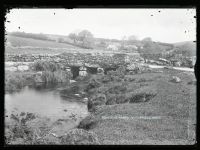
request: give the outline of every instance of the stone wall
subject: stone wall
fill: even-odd
[[[114,56],[108,55],[104,55],[96,54],[98,55],[93,55],[90,53],[62,53],[64,54],[54,55],[47,54],[45,55],[41,55],[23,54],[15,55],[9,54],[5,55],[5,61],[17,62],[33,62],[39,60],[45,60],[52,61],[63,64],[69,66],[81,66],[84,64],[86,64],[92,66],[98,66],[103,67],[106,65],[110,66],[114,65],[118,65],[122,64],[122,65],[126,63],[127,58],[126,56],[130,57],[131,62],[138,60],[137,58],[140,56],[136,55],[130,55],[130,56],[125,54],[119,55],[112,55]]]

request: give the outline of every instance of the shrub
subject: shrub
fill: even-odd
[[[11,114],[10,119],[11,119],[13,124],[9,125],[6,126],[5,135],[7,145],[8,144],[31,144],[35,143],[35,136],[33,129],[29,126],[27,125],[27,121],[28,122],[36,118],[36,116],[32,113],[24,113],[24,112],[19,115],[20,114]]]
[[[79,128],[87,130],[94,128],[94,127],[97,123],[98,122],[96,117],[94,115],[90,115],[88,116],[81,121],[78,126],[78,128]]]
[[[101,83],[95,78],[91,78],[89,81],[89,84],[86,86],[85,91],[88,92],[92,89],[94,89],[100,87]]]
[[[90,111],[94,111],[96,106],[101,105],[105,105],[107,100],[106,97],[106,95],[104,94],[96,94],[94,95],[89,98],[88,105],[88,110]]]
[[[128,97],[129,104],[130,103],[134,103],[143,102],[147,102],[157,95],[157,93],[153,90],[149,90],[148,89],[149,88],[143,88],[139,89],[138,91],[134,91],[136,92],[130,95],[132,96]],[[144,89],[147,89],[148,90],[146,90]],[[144,90],[140,90],[142,89]]]
[[[108,94],[107,96],[107,100],[106,105],[120,104],[128,102],[128,98],[127,100],[126,95],[125,93],[121,94],[123,93],[119,94]]]

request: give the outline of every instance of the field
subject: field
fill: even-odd
[[[5,53],[16,54],[53,54],[57,54],[65,52],[70,52],[87,53],[113,53],[112,51],[96,49],[85,49],[68,44],[63,43],[59,43],[51,41],[38,40],[29,38],[25,38],[12,36],[7,36],[7,44],[8,42],[12,45],[6,44],[5,51]]]
[[[27,47],[25,46],[33,47],[48,48],[75,48],[77,47],[67,44],[63,43],[59,43],[52,41],[38,40],[30,38],[26,38],[13,36],[7,36],[7,41],[10,42],[13,47]]]
[[[191,73],[174,70],[163,69],[164,73],[147,73],[134,75],[135,81],[142,81],[140,82],[134,82],[134,84],[127,85],[132,87],[133,92],[138,85],[139,85],[141,89],[149,88],[156,91],[157,95],[147,102],[137,103],[129,103],[110,105],[103,105],[98,108],[94,115],[96,119],[96,125],[89,130],[97,134],[102,144],[145,144],[149,145],[156,144],[172,145],[183,144],[194,144],[195,142],[196,107],[196,85],[190,83],[195,80],[195,76]],[[170,81],[172,76],[179,76],[182,81],[179,83],[174,83]]]

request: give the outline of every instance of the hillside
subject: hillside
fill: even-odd
[[[7,40],[6,41],[7,45],[9,43],[11,46],[16,47],[32,47],[49,48],[76,48],[78,47],[69,44],[63,43],[59,43],[52,41],[40,40],[29,38],[18,37],[16,36],[7,35],[6,38]]]
[[[92,52],[93,51],[106,51],[106,47],[110,44],[116,44],[120,45],[123,43],[126,45],[134,45],[138,47],[137,51],[140,53],[147,55],[152,54],[159,54],[164,53],[168,51],[173,51],[173,53],[181,53],[184,55],[195,56],[196,54],[196,43],[195,43],[191,41],[181,42],[172,44],[159,42],[149,41],[138,41],[140,40],[134,41],[125,41],[110,39],[98,38],[94,38],[94,43]],[[6,36],[7,40],[7,45],[11,47],[8,49],[16,49],[16,48],[25,50],[26,48],[37,49],[49,48],[52,49],[57,49],[61,48],[62,49],[66,49],[70,50],[75,49],[82,50],[86,51],[86,49],[84,49],[80,46],[76,46],[71,39],[67,36],[62,35],[42,34],[42,35],[48,39],[53,40],[51,41],[47,40],[43,40],[30,38],[22,37],[11,35],[11,33],[10,33]],[[64,39],[66,43],[58,43],[59,38],[63,38]],[[118,52],[122,50],[120,47]],[[32,37],[36,34],[31,34]],[[87,49],[90,51],[92,50]],[[48,50],[45,51],[48,52]]]
[[[185,51],[190,52],[188,53],[192,56],[196,56],[196,43],[192,41],[184,41],[186,42],[182,42],[174,43],[174,45],[175,47],[180,49],[181,51]]]

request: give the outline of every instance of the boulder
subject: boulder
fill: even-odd
[[[71,130],[65,135],[61,137],[61,144],[72,145],[99,145],[100,143],[98,139],[97,135],[92,132],[81,129],[73,129]]]
[[[180,78],[176,76],[172,76],[172,80],[170,81],[177,83],[181,82],[181,79]]]
[[[5,67],[9,67],[14,66],[15,63],[13,62],[5,62]]]
[[[5,67],[5,70],[8,71],[17,71],[17,67]]]
[[[74,80],[70,80],[70,84],[71,83],[77,82]]]
[[[25,65],[21,65],[16,68],[20,71],[25,71],[29,70],[29,66]]]

